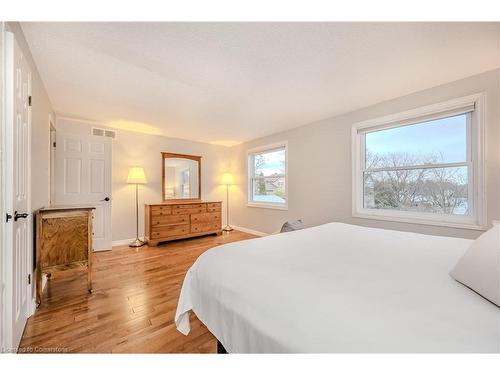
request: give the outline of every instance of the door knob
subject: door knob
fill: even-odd
[[[28,213],[17,214],[19,213],[16,211],[15,210],[14,217],[14,221],[16,221],[21,218],[26,218],[28,217]]]
[[[106,197],[100,201],[106,201],[106,202],[110,201],[110,198],[109,197]]]

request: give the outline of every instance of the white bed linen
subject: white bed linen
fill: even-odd
[[[448,274],[470,244],[471,240],[376,229],[338,223],[331,223],[312,228],[223,245],[203,253],[188,271],[183,284],[175,318],[178,331],[189,334],[189,310],[193,311],[230,353],[288,352],[500,352],[500,309],[471,290],[452,279]]]

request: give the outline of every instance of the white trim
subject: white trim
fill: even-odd
[[[458,162],[444,163],[413,165],[407,165],[392,167],[389,166],[387,167],[372,168],[363,170],[365,172],[369,172],[394,171],[414,170],[423,169],[432,169],[451,168],[469,166],[468,160],[464,162]]]
[[[7,212],[12,214],[13,208],[12,196],[13,180],[13,159],[14,155],[13,122],[14,94],[14,82],[13,74],[15,67],[15,63],[13,54],[16,42],[14,34],[6,31],[2,22],[2,67],[1,71],[2,77],[2,105],[3,109],[2,118],[2,189],[1,193],[2,207],[2,238],[0,244],[2,248],[2,273],[5,289],[3,293],[4,302],[9,301],[2,312],[4,328],[2,340],[4,347],[14,347],[12,325],[13,320],[11,304],[12,298],[12,286],[7,288],[8,283],[12,283],[12,275],[14,262],[12,252],[4,249],[12,249],[12,220],[7,224],[4,219]],[[35,282],[33,267],[33,216],[31,204],[31,162],[32,144],[31,140],[32,134],[32,106],[28,108],[27,161],[26,202],[27,222],[28,232],[26,266],[31,278],[31,285],[25,284],[27,304],[27,311],[26,318],[32,315],[36,307],[33,290]],[[32,96],[32,67],[28,65],[29,70],[28,87],[28,96]]]
[[[11,95],[7,95],[8,92],[13,92],[12,84],[12,79],[7,79],[7,72],[12,70],[13,57],[9,56],[13,48],[14,38],[12,33],[8,32],[3,28],[3,68],[1,73],[3,78],[2,96],[3,102],[3,135],[2,142],[3,152],[2,191],[3,195],[2,200],[3,214],[1,220],[3,227],[3,234],[2,242],[3,252],[2,267],[5,290],[4,295],[6,304],[3,311],[4,327],[4,347],[12,347],[12,310],[11,306],[12,302],[12,287],[7,287],[12,279],[12,267],[13,263],[12,252],[6,249],[12,249],[13,244],[12,233],[12,219],[8,223],[4,220],[6,212],[12,214],[13,209],[12,202],[12,187],[13,173],[12,169],[13,161],[13,127],[8,125],[12,123],[12,115],[13,99]]]
[[[119,246],[129,245],[131,243],[136,239],[134,238],[130,238],[128,239],[116,240],[112,241],[112,247]]]
[[[4,104],[4,135],[3,142],[4,148],[3,153],[4,159],[3,182],[3,191],[4,195],[3,200],[4,213],[13,213],[12,191],[13,171],[13,116],[12,112],[14,96],[6,94],[14,92],[12,77],[7,79],[7,72],[13,71],[14,58],[10,55],[14,50],[14,35],[4,29],[4,63],[3,70],[4,88],[3,92]],[[12,347],[13,336],[12,315],[12,285],[7,285],[12,284],[13,276],[13,262],[12,251],[5,251],[13,248],[12,227],[13,220],[6,224],[3,216],[2,221],[4,228],[3,245],[5,250],[3,262],[4,266],[5,293],[5,297],[7,304],[5,311],[5,339],[4,344],[8,347]]]
[[[232,224],[230,224],[231,227],[236,230],[247,233],[255,235],[260,237],[269,235],[268,233],[257,231],[249,228],[237,226]],[[116,240],[111,243],[113,247],[129,245],[131,243],[136,239],[134,238],[129,239]]]
[[[267,236],[271,234],[263,232],[262,232],[248,228],[234,225],[231,224],[230,226],[234,229],[239,231],[255,235],[261,237]]]
[[[288,191],[289,187],[288,180],[288,167],[289,163],[288,152],[288,141],[282,141],[260,146],[247,150],[246,166],[247,166],[246,172],[247,178],[247,204],[246,202],[247,207],[263,208],[283,210],[288,210]],[[285,203],[283,204],[278,203],[260,202],[253,201],[249,198],[252,196],[251,189],[251,178],[250,174],[254,175],[253,174],[253,166],[250,166],[250,156],[260,152],[271,151],[281,148],[284,148],[285,152]]]
[[[353,218],[369,219],[385,221],[410,223],[412,224],[427,225],[476,230],[482,230],[486,229],[484,226],[480,226],[476,224],[465,221],[461,222],[459,220],[453,221],[449,220],[451,215],[443,215],[427,213],[420,213],[404,211],[389,210],[377,209],[379,210],[371,209],[362,209],[357,213],[353,213]],[[374,213],[371,211],[377,211]]]
[[[277,203],[276,204],[270,203],[263,203],[251,202],[246,204],[247,207],[260,208],[272,209],[281,210],[288,210],[288,206],[285,202],[285,204],[281,204]]]
[[[49,113],[48,119],[49,135],[49,195],[49,201],[52,206],[55,202],[55,184],[56,180],[55,175],[55,167],[56,149],[53,145],[56,141],[56,135],[57,129],[52,114]]]
[[[109,126],[102,122],[97,121],[93,120],[75,117],[61,115],[57,115],[56,113],[57,120],[62,120],[78,122],[89,124],[92,124],[104,127],[107,127],[111,129]]]
[[[4,84],[5,80],[5,52],[4,54],[5,43],[4,36],[5,26],[5,22],[0,22],[0,221],[1,219],[0,227],[0,349],[7,347],[7,341],[8,337],[7,332],[6,305],[7,307],[6,290],[6,259],[7,259],[5,242],[6,224],[4,219],[6,212],[4,203],[6,199],[5,191],[4,174],[6,165],[5,160],[5,135],[6,129],[5,114],[4,110],[5,90]]]
[[[32,130],[33,126],[32,119],[32,106],[28,105],[28,144],[27,151],[28,155],[27,160],[27,201],[26,199],[28,218],[27,216],[28,234],[28,244],[27,269],[29,270],[31,285],[26,284],[26,288],[28,289],[27,296],[27,300],[31,302],[27,318],[34,314],[36,307],[36,298],[35,293],[33,293],[36,283],[35,271],[33,268],[34,261],[33,257],[34,241],[33,243],[34,226],[32,204],[31,200],[32,194],[31,184],[32,182]],[[33,76],[31,68],[28,63],[29,68],[28,89],[28,96],[32,98],[33,92]]]
[[[255,235],[261,237],[269,235],[268,233],[257,231],[249,228],[237,226],[232,224],[230,226],[234,229],[243,232]],[[136,238],[132,238],[128,239],[116,240],[112,242],[112,246],[115,247],[128,245],[133,242]]]
[[[372,219],[388,221],[396,221],[419,224],[481,230],[486,229],[486,191],[484,162],[485,158],[484,136],[485,126],[485,92],[472,95],[439,103],[353,124],[351,132],[352,140],[352,216],[358,218]],[[453,111],[458,111],[462,108],[470,108],[471,104],[475,108],[471,116],[475,128],[468,138],[470,145],[469,150],[472,161],[468,157],[467,163],[471,163],[472,174],[469,179],[474,182],[472,188],[472,208],[475,215],[466,217],[455,215],[444,215],[393,210],[371,209],[363,209],[362,174],[362,152],[364,139],[362,130],[373,128],[377,130],[415,123],[415,119],[430,118],[438,118]],[[470,124],[468,124],[468,132],[470,132]]]
[[[472,106],[477,111],[477,101],[486,95],[483,92],[471,95],[453,99],[446,101],[425,106],[416,108],[409,110],[372,119],[366,120],[352,124],[358,130],[373,128],[382,129],[407,125],[417,122],[423,122],[422,118],[426,117],[429,120],[441,117],[443,113],[449,113],[451,117],[452,113],[459,114],[461,108],[465,108],[468,112]]]

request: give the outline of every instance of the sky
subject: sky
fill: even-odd
[[[257,175],[262,171],[265,176],[269,176],[275,173],[280,174],[285,174],[285,150],[278,150],[280,151],[268,152],[270,153],[261,154],[264,158],[265,161],[263,166],[255,171]]]
[[[422,123],[374,132],[366,134],[366,148],[376,154],[399,153],[407,153],[419,155],[443,154],[443,163],[462,162],[466,160],[466,115],[460,115],[452,117]]]
[[[389,153],[406,153],[420,155],[442,155],[445,163],[462,162],[466,160],[466,115],[459,115],[453,117],[425,122],[414,125],[405,126],[397,128],[368,133],[366,135],[366,145],[368,149],[375,153],[383,155]],[[275,173],[282,174],[284,173],[285,150],[271,152],[262,154],[266,163],[256,171],[257,175],[261,170],[266,177]]]

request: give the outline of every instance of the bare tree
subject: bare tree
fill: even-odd
[[[377,208],[396,209],[435,212],[450,214],[458,212],[467,213],[467,179],[466,172],[461,167],[451,168],[436,168],[432,166],[443,162],[443,155],[421,155],[402,153],[375,154],[367,150],[366,157],[366,170],[377,169],[377,171],[365,172],[365,201]],[[420,169],[404,169],[400,167],[422,165]]]

